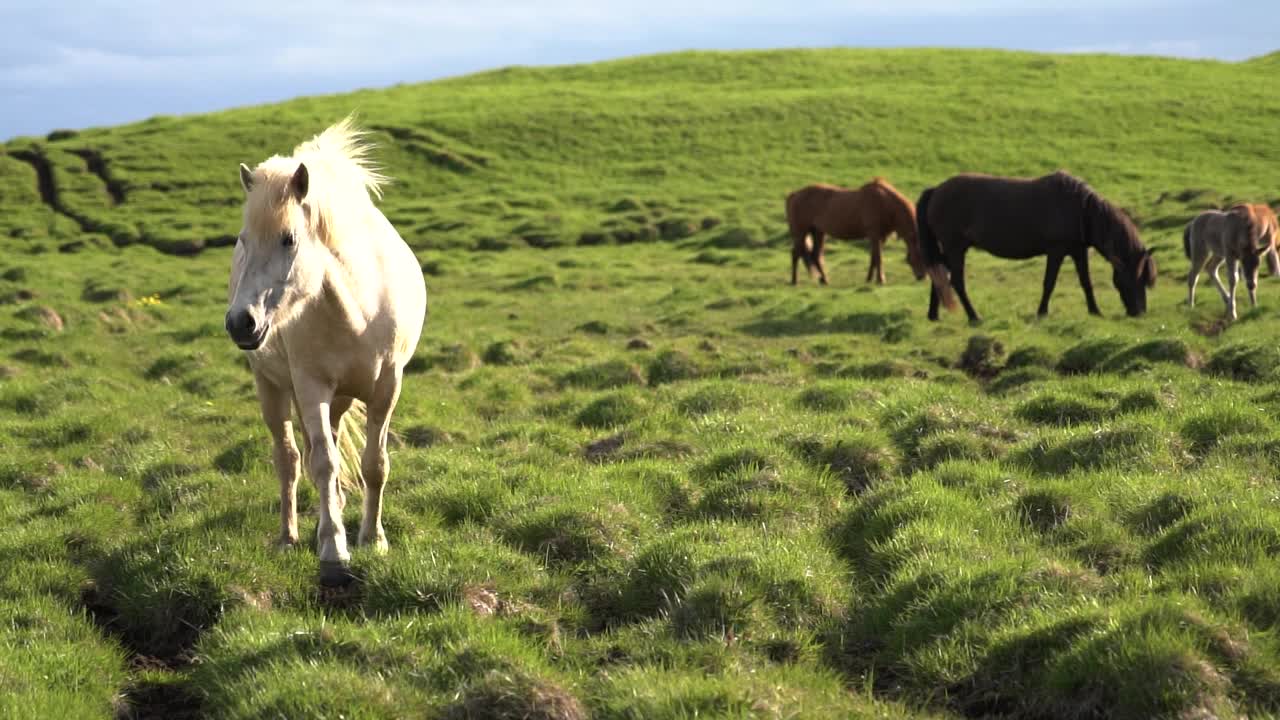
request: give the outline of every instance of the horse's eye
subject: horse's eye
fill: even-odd
[[[281,237],[281,242],[284,247],[292,247],[295,243],[295,238],[293,232],[284,232]]]

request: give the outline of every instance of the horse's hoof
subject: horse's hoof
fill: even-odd
[[[381,535],[372,537],[360,537],[358,543],[360,546],[370,548],[375,554],[384,555],[389,551],[389,544],[385,536]]]
[[[299,545],[299,539],[285,536],[278,539],[275,544],[275,549],[279,551],[291,551]]]
[[[325,587],[345,587],[351,584],[355,579],[348,563],[340,561],[320,561],[319,578],[320,584]]]

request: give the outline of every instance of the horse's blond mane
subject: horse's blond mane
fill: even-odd
[[[310,222],[315,233],[326,245],[335,246],[344,234],[337,229],[349,219],[363,218],[373,206],[370,194],[380,199],[382,188],[388,180],[370,160],[369,155],[374,146],[365,140],[366,132],[355,127],[351,115],[311,139],[298,145],[290,157],[274,156],[260,163],[254,171],[254,189],[250,194],[249,207],[250,214],[262,218],[278,215],[288,197],[289,182],[300,165],[305,163],[309,177],[306,204],[310,209]]]

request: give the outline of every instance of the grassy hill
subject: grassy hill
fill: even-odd
[[[290,150],[297,140],[355,109],[385,144],[381,158],[397,181],[385,204],[407,239],[421,249],[525,244],[554,245],[655,236],[663,220],[670,235],[710,217],[741,226],[760,239],[777,235],[780,199],[790,187],[821,177],[850,184],[884,173],[913,197],[930,182],[963,170],[1032,175],[1066,166],[1148,220],[1157,222],[1182,208],[1168,208],[1168,194],[1204,188],[1242,197],[1278,196],[1263,168],[1273,155],[1276,100],[1272,63],[1266,58],[1243,64],[1134,58],[935,51],[790,51],[739,54],[685,53],[566,68],[502,70],[448,81],[293,102],[189,118],[158,118],[125,127],[10,140],[0,155],[0,232],[28,244],[86,238],[102,244],[142,243],[178,253],[230,241],[237,230],[235,165]],[[636,202],[654,205],[649,213],[632,210]]]
[[[433,83],[5,142],[0,153],[0,662],[0,716],[656,718],[715,717],[1262,717],[1280,714],[1280,493],[1280,279],[1263,280],[1259,305],[1228,326],[1212,285],[1187,309],[1179,232],[1195,211],[1239,199],[1280,201],[1275,55],[1245,63],[959,51],[793,51],[677,54],[566,68],[510,69]],[[354,109],[377,134],[379,159],[396,180],[382,205],[424,262],[433,313],[401,398],[386,513],[391,555],[354,554],[359,583],[345,593],[318,590],[313,550],[273,550],[279,498],[246,364],[221,331],[231,239],[240,227],[236,164],[283,152]],[[927,286],[911,282],[900,241],[890,242],[886,287],[864,287],[865,247],[837,241],[830,251],[833,287],[789,287],[781,198],[813,179],[853,184],[883,174],[909,195],[960,170],[1037,175],[1063,166],[1133,214],[1163,271],[1144,318],[1125,319],[1102,262],[1093,266],[1104,318],[1090,318],[1068,268],[1047,319],[1034,318],[1044,264],[970,256],[970,293],[986,323],[970,329],[957,314],[926,323]],[[312,513],[317,494],[303,482],[299,506]]]

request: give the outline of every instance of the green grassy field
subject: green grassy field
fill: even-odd
[[[1180,226],[1199,210],[1239,199],[1280,202],[1276,57],[1241,63],[955,51],[798,51],[672,55],[569,68],[505,70],[453,80],[7,142],[0,151],[0,649],[0,716],[581,718],[806,717],[1229,718],[1280,715],[1280,347],[1280,279],[1263,279],[1259,305],[1228,326],[1211,285],[1187,309]],[[246,364],[221,330],[230,248],[240,220],[236,165],[284,152],[353,109],[377,134],[379,159],[396,180],[382,205],[423,261],[432,313],[401,398],[385,519],[390,555],[353,554],[358,583],[339,593],[319,589],[313,550],[276,551],[278,491]],[[781,199],[814,179],[853,184],[882,173],[910,196],[963,169],[1033,176],[1062,166],[1132,213],[1162,269],[1145,317],[1128,320],[1097,256],[1094,280],[1105,318],[1090,318],[1068,267],[1047,320],[1034,318],[1044,264],[970,256],[970,295],[986,322],[972,329],[958,313],[927,323],[928,286],[912,281],[900,241],[889,243],[886,287],[865,287],[866,247],[837,241],[828,252],[834,285],[791,287]],[[314,534],[314,488],[302,483],[303,535]]]

